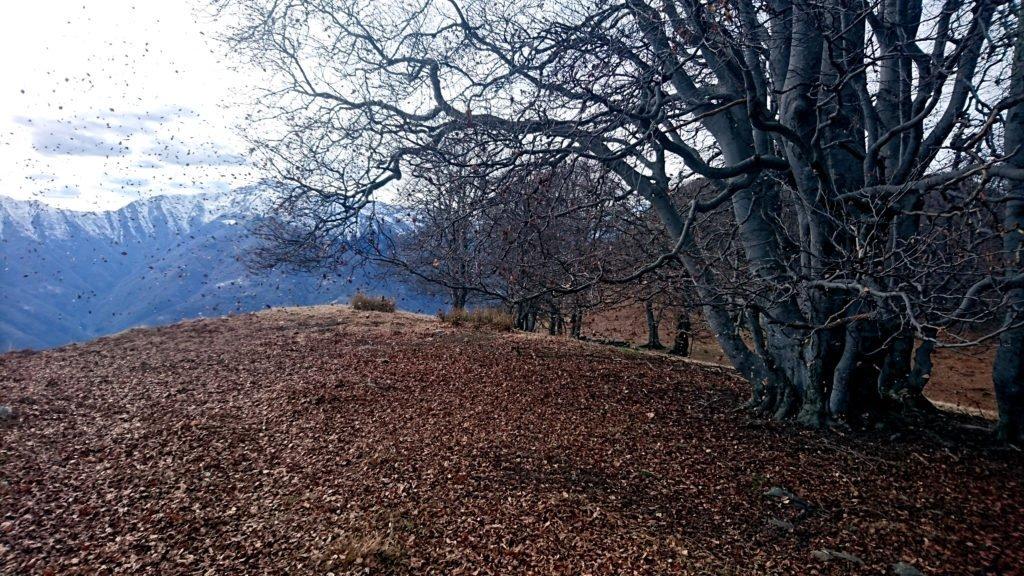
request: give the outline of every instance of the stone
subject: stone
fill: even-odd
[[[812,557],[818,560],[826,562],[839,559],[855,564],[862,565],[864,564],[863,560],[854,555],[826,548],[824,549],[816,550],[811,552]]]
[[[910,564],[902,561],[892,564],[892,571],[897,576],[925,576],[922,572]]]

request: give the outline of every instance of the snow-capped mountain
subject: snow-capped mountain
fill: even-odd
[[[57,209],[38,202],[0,198],[0,351],[27,347],[40,348],[87,339],[140,325],[157,325],[190,318],[256,310],[269,306],[298,305],[344,301],[357,290],[394,294],[403,309],[433,312],[437,307],[437,300],[398,283],[384,281],[377,271],[362,267],[325,274],[283,272],[251,273],[242,260],[253,244],[248,228],[265,204],[266,196],[254,186],[223,193],[155,197],[134,202],[116,211],[82,212]]]

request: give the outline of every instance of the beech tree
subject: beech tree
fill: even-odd
[[[1000,336],[993,372],[993,378],[999,410],[998,432],[1003,438],[1011,440],[1024,438],[1024,327],[1021,322],[1024,312],[1024,284],[1007,282],[1005,297],[1007,305],[1003,324],[1006,328]],[[1006,166],[1019,170],[1024,169],[1024,26],[1021,26],[1024,4],[1019,9],[1009,91],[1004,152],[1007,156]],[[1002,213],[1003,264],[1007,272],[1019,274],[1024,270],[1024,182],[1018,179],[1007,179],[1004,183],[1006,193]]]
[[[398,196],[397,205],[410,227],[395,234],[380,234],[368,248],[365,255],[405,274],[447,291],[452,310],[465,309],[474,288],[484,292],[483,297],[492,297],[485,289],[496,273],[496,251],[500,251],[500,243],[496,241],[495,223],[486,218],[488,197],[488,179],[466,168],[445,163],[434,163],[417,169],[419,176],[402,189]]]
[[[648,205],[633,206],[627,205],[618,206],[615,232],[607,238],[611,245],[610,256],[605,265],[612,270],[639,270],[643,274],[631,274],[626,280],[603,285],[599,290],[604,308],[624,308],[636,310],[646,324],[647,338],[642,347],[650,349],[666,348],[659,335],[661,325],[674,316],[676,337],[671,349],[675,354],[688,355],[689,349],[688,339],[693,327],[689,325],[689,310],[692,306],[692,282],[677,257],[661,258],[671,252],[674,239],[668,236],[660,222]],[[662,259],[657,267],[648,264],[657,262]]]
[[[452,308],[463,308],[472,294],[480,303],[502,304],[513,310],[520,328],[534,330],[541,318],[552,333],[564,333],[567,314],[570,333],[578,336],[583,310],[592,306],[592,297],[575,287],[580,278],[592,277],[620,243],[614,241],[630,208],[616,209],[608,199],[628,196],[607,189],[617,182],[597,164],[583,161],[555,166],[524,166],[514,172],[484,173],[466,158],[479,150],[469,146],[456,164],[451,149],[441,156],[423,154],[415,160],[414,179],[398,193],[395,208],[407,225],[392,231],[379,226],[371,244],[358,251],[359,255],[387,265],[398,272],[449,291]],[[337,242],[331,235],[309,235],[312,244]],[[330,254],[337,250],[313,249],[318,253]]]
[[[750,409],[816,427],[830,421],[881,417],[895,409],[926,406],[921,391],[930,351],[938,346],[967,346],[998,337],[1001,343],[994,371],[1000,402],[1000,435],[1021,438],[1021,183],[1024,177],[1019,141],[1022,93],[1018,6],[1001,0],[899,1],[686,0],[420,1],[387,4],[360,0],[223,0],[222,7],[241,22],[230,41],[273,77],[254,119],[254,139],[271,169],[299,195],[326,201],[331,218],[356,212],[424,155],[442,156],[453,139],[487,143],[489,153],[473,164],[484,174],[512,174],[523,166],[556,165],[582,158],[601,164],[656,213],[673,244],[651,267],[676,259],[684,265],[709,326],[726,356],[751,385]],[[565,293],[633,272],[602,269],[558,289]]]

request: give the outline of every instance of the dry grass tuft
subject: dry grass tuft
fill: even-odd
[[[383,296],[369,296],[358,291],[350,300],[351,307],[356,310],[367,311],[376,311],[389,313],[393,313],[396,308],[394,299],[390,299]]]
[[[442,321],[455,326],[470,326],[474,328],[504,331],[511,331],[514,327],[514,318],[506,311],[496,308],[482,308],[473,310],[459,309],[454,309],[447,312],[440,312],[437,317]]]

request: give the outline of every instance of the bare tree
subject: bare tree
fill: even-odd
[[[411,227],[394,235],[382,234],[369,248],[366,255],[428,284],[442,287],[449,294],[451,308],[458,310],[465,309],[473,289],[479,289],[487,296],[487,286],[493,283],[496,272],[491,251],[496,249],[494,222],[487,219],[488,179],[465,167],[444,163],[435,163],[417,168],[421,176],[410,182],[398,196],[398,206]]]
[[[1005,345],[1000,366],[1007,366],[1020,337],[1019,207],[1015,195],[1024,174],[1008,128],[1005,144],[998,137],[1008,110],[1019,115],[1021,61],[1008,58],[1020,24],[1013,5],[997,0],[906,2],[900,0],[752,1],[561,0],[528,6],[503,0],[382,4],[351,0],[224,0],[224,8],[242,21],[231,41],[275,78],[256,120],[257,144],[280,179],[295,184],[294,192],[330,202],[329,216],[356,211],[422,156],[443,154],[449,141],[467,137],[488,144],[490,153],[475,166],[488,175],[514,174],[517,168],[587,159],[601,163],[657,214],[673,245],[646,270],[678,258],[692,281],[706,320],[723,351],[752,387],[751,409],[817,427],[830,419],[876,418],[898,407],[924,405],[915,377],[914,340],[933,346],[970,345],[999,335]],[[1000,372],[1002,429],[1009,437],[1019,437],[1020,368]],[[560,293],[641,275],[644,271],[601,269]],[[1007,206],[1001,227],[989,225],[1001,202]],[[997,84],[1007,76],[1017,79],[1009,93]],[[684,187],[698,177],[707,185]]]
[[[363,256],[391,266],[395,270],[449,291],[454,308],[463,308],[472,294],[481,302],[499,302],[514,310],[520,328],[532,330],[544,322],[552,334],[564,334],[568,313],[571,334],[579,336],[583,311],[596,303],[591,296],[574,287],[583,279],[593,278],[608,259],[624,216],[630,213],[630,207],[612,207],[617,194],[607,189],[618,182],[594,162],[578,162],[553,166],[523,166],[513,172],[493,174],[481,172],[475,164],[464,160],[452,165],[450,153],[442,162],[428,162],[423,156],[416,160],[418,176],[398,195],[398,207],[410,229],[398,228],[399,234],[381,233]]]

